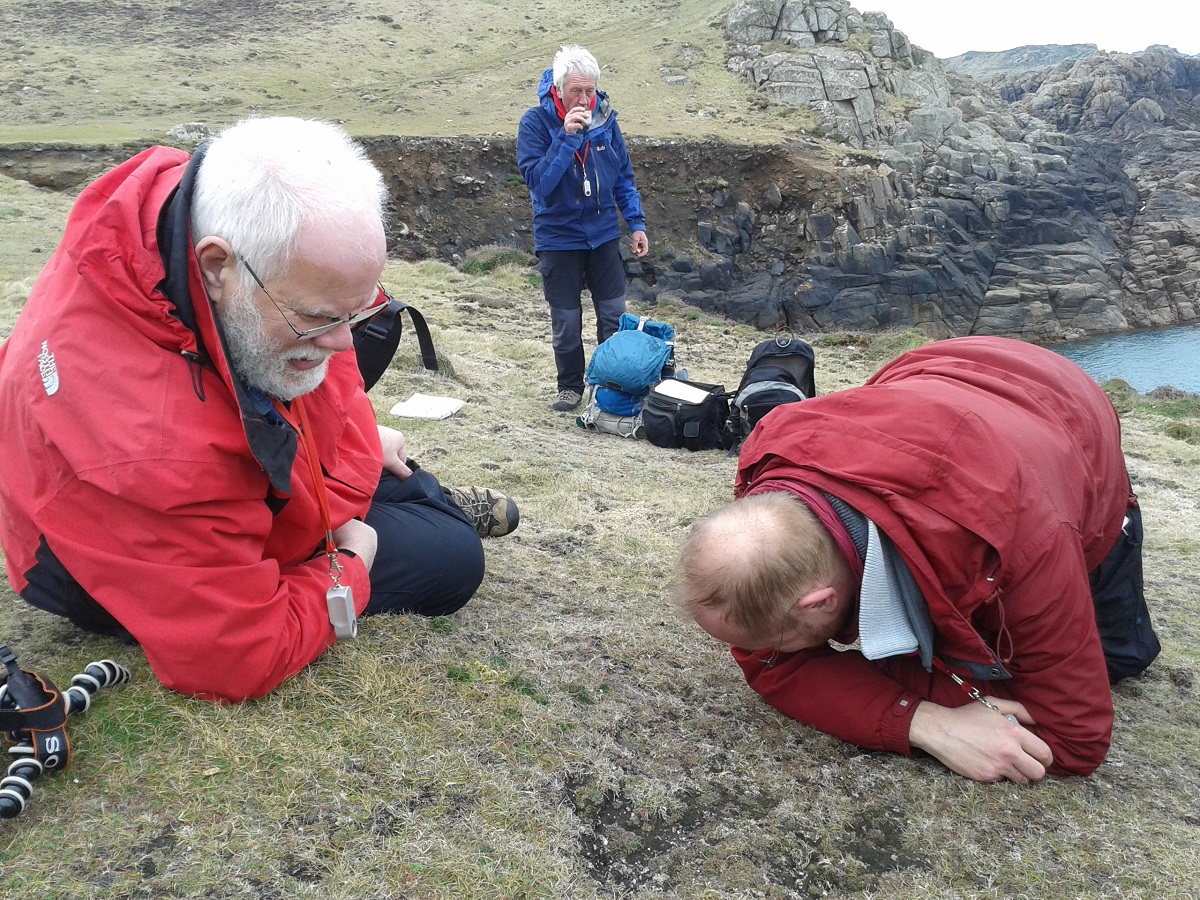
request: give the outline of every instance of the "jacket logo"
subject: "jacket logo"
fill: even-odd
[[[41,346],[41,351],[38,357],[39,372],[45,390],[48,396],[54,395],[59,388],[59,377],[54,355],[48,350],[48,341],[44,341]]]

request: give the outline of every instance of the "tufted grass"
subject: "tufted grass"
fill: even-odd
[[[363,622],[359,641],[341,644],[269,697],[238,707],[213,706],[164,691],[137,650],[78,632],[0,589],[0,633],[27,666],[65,683],[91,659],[113,657],[133,669],[133,683],[101,694],[92,710],[69,725],[76,757],[67,772],[39,780],[28,812],[0,825],[0,864],[9,892],[67,897],[331,897],[335,898],[840,897],[1188,896],[1200,865],[1195,837],[1200,719],[1196,698],[1200,499],[1195,479],[1200,448],[1165,436],[1155,401],[1144,399],[1123,422],[1130,467],[1146,513],[1148,591],[1165,652],[1145,677],[1116,689],[1117,724],[1111,758],[1090,778],[1052,778],[1034,787],[968,784],[931,762],[863,752],[786,720],[756,701],[725,652],[675,616],[665,596],[673,554],[690,522],[729,496],[734,462],[719,451],[692,454],[580,430],[570,416],[549,411],[554,374],[540,292],[505,268],[475,276],[441,263],[393,263],[383,280],[430,318],[445,374],[425,374],[408,338],[374,395],[381,420],[405,429],[413,454],[448,483],[490,483],[511,492],[523,510],[517,534],[487,543],[488,576],[477,598],[453,618],[383,617]],[[680,363],[701,379],[734,384],[758,332],[669,302],[636,310],[677,324]],[[921,339],[902,333],[805,335],[815,345],[822,392],[858,385],[886,358]],[[417,390],[466,399],[460,414],[440,422],[393,420],[386,411]]]

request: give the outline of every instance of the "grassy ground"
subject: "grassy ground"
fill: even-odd
[[[673,554],[690,521],[728,497],[734,463],[719,451],[693,454],[583,431],[547,406],[553,371],[540,295],[530,270],[514,268],[477,276],[429,262],[390,265],[385,280],[430,317],[446,372],[425,375],[408,340],[374,397],[381,417],[405,429],[415,455],[449,482],[500,485],[519,500],[524,518],[515,536],[487,542],[489,575],[476,600],[452,619],[381,618],[364,622],[359,641],[342,644],[266,700],[237,707],[215,707],[168,693],[156,683],[139,651],[81,634],[0,590],[0,633],[27,665],[63,683],[93,659],[112,657],[133,669],[134,682],[100,695],[94,709],[70,724],[76,756],[68,772],[38,780],[30,810],[0,825],[0,865],[7,894],[82,897],[586,898],[591,897],[1192,897],[1199,872],[1200,712],[1196,700],[1200,510],[1196,401],[1156,404],[1133,398],[1124,417],[1127,453],[1147,519],[1148,592],[1164,644],[1163,656],[1144,678],[1116,689],[1117,723],[1110,760],[1091,778],[1054,778],[1034,787],[968,784],[931,762],[863,752],[786,720],[757,701],[725,652],[675,616],[664,595]],[[61,220],[62,201],[0,180],[0,212],[28,230],[4,248],[2,333],[6,333]],[[670,303],[644,311],[677,325],[680,361],[697,378],[733,384],[759,333]],[[814,336],[821,392],[850,387],[919,337],[904,334]],[[442,422],[390,421],[387,410],[416,390],[466,399],[461,413]]]
[[[628,134],[662,136],[694,134],[699,126],[714,137],[753,139],[777,135],[799,112],[782,106],[764,117],[752,91],[726,71],[722,29],[729,0],[652,0],[631,6],[598,0],[510,2],[499,0],[383,0],[325,3],[314,0],[208,0],[204,2],[133,0],[88,4],[67,0],[8,0],[0,6],[0,88],[7,106],[0,128],[0,141],[92,142],[158,139],[175,124],[199,120],[217,128],[251,112],[300,115],[341,122],[351,133],[436,136],[513,134],[521,111],[536,103],[537,81],[561,43],[582,43],[594,52],[604,69],[601,88],[611,92]],[[686,80],[666,87],[663,77],[683,75]]]
[[[137,650],[82,635],[0,589],[0,633],[27,666],[64,683],[91,660],[110,656],[133,669],[133,683],[106,693],[69,728],[76,756],[67,772],[38,780],[29,811],[0,825],[0,883],[5,897],[403,898],[1194,897],[1200,876],[1200,624],[1200,452],[1196,401],[1130,401],[1123,416],[1130,467],[1145,510],[1148,593],[1165,652],[1143,679],[1117,687],[1114,749],[1097,774],[1022,787],[966,783],[932,762],[862,752],[782,718],[755,699],[726,652],[674,616],[664,594],[674,553],[690,521],[729,497],[734,462],[719,452],[691,454],[583,431],[546,407],[554,373],[541,294],[526,269],[471,276],[437,263],[391,264],[384,280],[429,316],[446,370],[436,377],[421,372],[412,335],[374,394],[381,419],[407,431],[414,454],[449,483],[490,483],[512,492],[524,514],[517,534],[487,543],[489,575],[477,598],[453,619],[378,618],[266,700],[230,708],[199,703],[162,690]],[[724,74],[715,0],[639,4],[455,2],[71,2],[10,0],[0,5],[1,141],[157,139],[178,121],[224,124],[252,109],[341,119],[357,134],[510,134],[555,46],[576,38],[596,50],[630,133],[767,138],[792,126]],[[70,200],[0,177],[0,336],[7,334],[38,270],[56,243]],[[680,361],[696,378],[733,384],[759,333],[667,302],[647,312],[678,327]],[[915,336],[814,335],[821,392],[855,386]],[[387,410],[416,390],[466,399],[461,413],[443,422],[394,421]],[[688,74],[684,86],[663,86],[662,71]]]

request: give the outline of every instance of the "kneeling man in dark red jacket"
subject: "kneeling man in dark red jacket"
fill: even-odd
[[[711,635],[729,644],[750,685],[772,706],[802,722],[865,748],[910,754],[923,749],[955,772],[980,781],[1035,781],[1049,773],[1088,774],[1105,759],[1114,720],[1109,682],[1143,670],[1159,651],[1142,595],[1140,516],[1123,461],[1118,418],[1105,393],[1077,366],[1046,349],[1003,338],[961,338],[926,345],[889,363],[861,387],[777,408],[762,420],[741,449],[734,501],[696,523],[682,551],[677,582],[677,602]]]

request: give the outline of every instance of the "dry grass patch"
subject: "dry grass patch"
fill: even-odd
[[[40,780],[30,811],[0,827],[0,859],[13,890],[67,896],[575,897],[841,897],[1187,896],[1200,865],[1197,850],[1197,619],[1198,447],[1166,437],[1149,400],[1124,420],[1130,466],[1146,511],[1148,590],[1166,649],[1146,677],[1116,689],[1117,725],[1110,760],[1091,778],[1053,778],[1035,787],[965,783],[932,762],[863,752],[776,715],[749,692],[728,654],[676,617],[666,597],[674,551],[692,520],[728,498],[735,462],[719,451],[690,454],[581,430],[571,416],[552,412],[553,367],[541,292],[503,269],[476,277],[437,263],[389,264],[384,281],[430,317],[444,372],[424,373],[411,336],[374,394],[379,417],[406,430],[413,454],[449,483],[493,484],[511,492],[523,509],[518,532],[486,544],[489,574],[477,598],[452,619],[379,617],[270,697],[241,707],[214,707],[161,690],[138,651],[80,634],[12,598],[0,608],[0,634],[16,646],[24,663],[63,680],[91,659],[112,656],[134,669],[135,682],[108,693],[70,728],[78,754],[68,774]],[[679,361],[698,379],[735,383],[759,332],[667,303],[633,310],[673,322],[680,333]],[[822,391],[858,385],[883,361],[921,338],[904,332],[881,335],[812,335]],[[387,409],[416,390],[465,398],[461,413],[441,422],[390,420]]]

